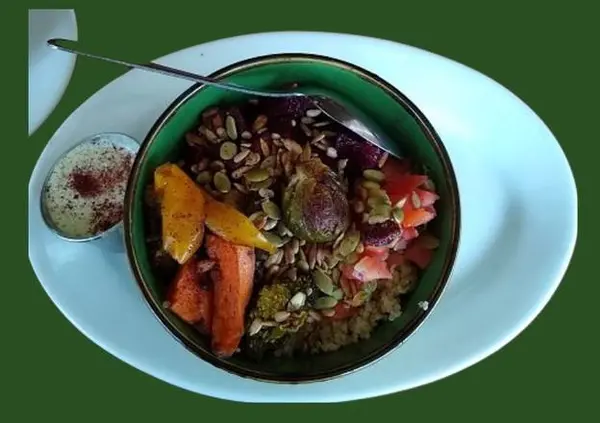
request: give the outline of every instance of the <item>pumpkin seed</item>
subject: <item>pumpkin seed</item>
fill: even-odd
[[[312,273],[312,277],[314,282],[320,291],[328,295],[331,295],[334,289],[333,283],[330,277],[325,274],[322,270],[317,268]]]
[[[389,221],[389,216],[374,214],[375,215],[370,215],[367,220],[367,224],[374,225],[386,222],[388,219]]]
[[[253,336],[257,334],[262,329],[263,325],[261,320],[260,319],[257,319],[253,320],[249,328],[249,330],[248,332],[249,336]]]
[[[380,184],[374,181],[368,180],[364,180],[361,182],[361,186],[367,190],[368,193],[368,190],[376,189],[380,190]]]
[[[379,170],[373,169],[367,169],[363,171],[363,176],[366,180],[373,181],[379,183],[383,182],[385,180],[385,176],[384,173]]]
[[[248,187],[253,191],[258,191],[261,189],[265,188],[269,188],[273,182],[273,179],[269,178],[265,180],[258,182],[254,182]]]
[[[417,193],[415,192],[413,192],[411,196],[411,200],[414,207],[414,208],[418,208],[417,209],[421,207],[421,200]]]
[[[267,220],[264,226],[263,227],[264,230],[269,231],[276,227],[278,222],[277,220],[271,219],[267,219]]]
[[[303,307],[306,301],[306,294],[302,292],[297,292],[289,301],[289,308],[292,310],[297,310]]]
[[[392,210],[392,216],[395,221],[399,224],[402,223],[402,222],[404,218],[404,213],[402,208],[394,207]]]
[[[196,177],[196,181],[197,183],[202,185],[207,183],[212,180],[212,175],[210,171],[201,171]]]
[[[247,131],[243,131],[241,134],[241,138],[247,140],[251,139],[252,137],[252,136],[251,132]]]
[[[211,163],[210,163],[209,167],[212,171],[217,172],[222,170],[226,168],[225,167],[224,163],[220,160],[216,160]]]
[[[214,175],[213,179],[213,183],[216,189],[221,192],[224,193],[228,193],[231,189],[231,183],[228,177],[227,176],[224,172],[219,172]]]
[[[330,309],[336,306],[338,302],[339,301],[334,298],[329,296],[325,297],[321,297],[316,300],[314,306],[315,309],[321,310]]]
[[[370,217],[375,216],[379,216],[384,217],[387,219],[389,219],[391,212],[391,208],[389,205],[385,204],[380,204],[373,207],[373,208],[370,213]]]
[[[225,125],[227,136],[232,140],[237,140],[238,136],[238,134],[236,122],[233,116],[229,115],[228,115],[225,120]]]
[[[269,156],[264,159],[260,166],[262,168],[267,169],[275,167],[275,165],[277,160],[276,156],[272,155],[273,156]]]
[[[321,114],[321,110],[319,109],[308,109],[305,114],[306,114],[306,116],[310,118],[314,118],[320,115]]]
[[[355,264],[359,259],[360,258],[358,254],[354,252],[345,257],[345,263],[350,264]]]
[[[253,167],[259,163],[261,158],[259,154],[257,153],[251,152],[248,156],[245,163],[246,166],[251,166]]]
[[[250,170],[244,175],[247,180],[251,182],[260,182],[265,180],[269,178],[269,173],[267,169],[256,168]]]
[[[234,163],[240,163],[250,154],[250,150],[248,149],[242,149],[240,152],[235,155],[233,159]]]
[[[228,141],[222,144],[220,148],[220,158],[226,161],[230,160],[236,156],[237,152],[237,145],[232,142]]]
[[[281,323],[285,321],[290,317],[291,313],[286,311],[279,311],[274,314],[273,318],[276,322]]]
[[[383,168],[389,156],[389,154],[388,152],[384,152],[381,157],[378,161],[378,166],[379,168]]]
[[[344,257],[346,257],[350,254],[355,251],[360,241],[360,233],[355,230],[347,232],[344,238],[341,242],[337,249],[337,252]]]
[[[339,288],[335,288],[337,289],[334,289],[331,295],[334,298],[339,301],[343,299],[344,297],[344,291]]]
[[[263,232],[264,237],[271,243],[277,247],[279,247],[283,246],[285,242],[284,242],[282,238],[275,234],[271,232]]]
[[[259,115],[255,120],[253,124],[253,130],[256,132],[265,127],[267,123],[268,119],[267,116],[263,115]]]
[[[332,147],[328,147],[326,151],[326,155],[329,157],[334,159],[337,158],[337,151],[336,149]]]
[[[268,143],[262,138],[260,138],[259,145],[260,143],[260,148],[262,153],[265,157],[269,156],[270,152],[270,149]]]
[[[373,195],[368,198],[367,203],[370,208],[373,208],[381,206],[387,206],[391,205],[391,202],[385,193],[381,192],[377,193],[373,193]]]
[[[273,190],[266,188],[260,188],[258,191],[260,197],[268,199],[274,197],[274,193]]]

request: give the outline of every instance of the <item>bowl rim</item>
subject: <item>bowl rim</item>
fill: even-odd
[[[263,374],[259,371],[252,371],[220,358],[199,348],[173,324],[165,314],[162,303],[154,298],[143,276],[134,245],[131,227],[133,218],[133,201],[139,188],[140,167],[157,135],[165,125],[179,110],[181,106],[208,86],[199,82],[186,89],[172,101],[156,120],[141,143],[130,173],[125,196],[123,225],[127,259],[137,284],[143,295],[146,304],[152,311],[155,317],[178,342],[198,358],[218,369],[225,371],[231,375],[261,382],[280,384],[301,384],[322,382],[334,379],[362,370],[387,356],[407,341],[423,324],[434,310],[446,288],[453,271],[460,241],[461,214],[460,201],[457,178],[448,153],[439,135],[422,111],[401,91],[375,73],[352,63],[328,56],[308,53],[277,53],[252,57],[229,64],[208,75],[215,80],[232,76],[242,71],[262,66],[286,62],[315,62],[344,69],[357,75],[370,84],[377,86],[404,108],[415,121],[434,149],[441,163],[448,188],[451,213],[452,217],[451,225],[450,246],[435,287],[426,300],[428,304],[397,332],[391,340],[371,353],[348,365],[337,366],[332,369],[308,376],[300,374],[280,375]]]

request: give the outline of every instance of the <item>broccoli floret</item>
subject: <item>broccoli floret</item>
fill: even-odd
[[[254,313],[254,317],[257,317],[263,320],[271,320],[276,312],[284,310],[292,294],[288,286],[281,283],[275,283],[273,284],[264,286],[259,292]]]

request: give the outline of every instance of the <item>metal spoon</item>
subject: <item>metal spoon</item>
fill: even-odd
[[[152,62],[144,63],[134,63],[77,50],[77,41],[57,38],[48,40],[47,43],[51,48],[82,56],[122,65],[130,68],[143,70],[202,83],[223,89],[235,91],[254,96],[277,98],[292,97],[305,97],[311,100],[316,107],[333,120],[345,127],[368,142],[374,144],[383,150],[394,156],[399,157],[400,155],[393,143],[385,139],[381,131],[376,131],[371,123],[370,128],[362,122],[369,119],[363,114],[359,120],[358,115],[362,115],[357,109],[350,113],[347,107],[343,106],[340,101],[334,100],[331,95],[324,95],[312,90],[303,92],[299,91],[275,91],[257,90],[231,83],[223,82],[204,76]]]

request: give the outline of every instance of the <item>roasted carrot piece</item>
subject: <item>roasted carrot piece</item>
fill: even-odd
[[[245,312],[251,296],[254,281],[255,261],[255,253],[253,248],[246,246],[234,244],[213,234],[208,234],[206,238],[206,248],[209,258],[216,263],[211,272],[214,289],[214,310],[212,326],[212,349],[215,354],[221,357],[228,357],[233,355],[238,347],[245,328]]]
[[[185,264],[180,267],[174,279],[169,287],[167,295],[167,301],[169,305],[169,309],[183,320],[190,324],[194,325],[199,331],[207,335],[211,333],[212,325],[213,303],[213,291],[207,274],[202,274],[198,272],[198,263],[195,257],[191,257]]]

